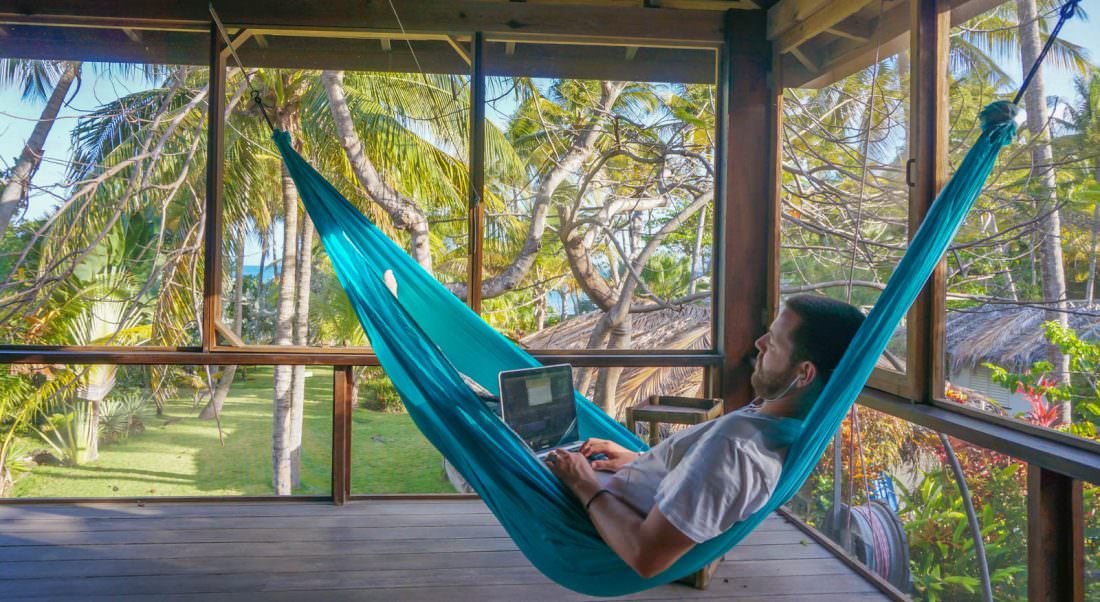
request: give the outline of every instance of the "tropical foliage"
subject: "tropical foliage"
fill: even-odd
[[[490,78],[485,143],[488,170],[484,198],[483,315],[495,327],[517,341],[581,316],[592,321],[579,346],[589,349],[692,348],[704,344],[696,328],[676,337],[656,337],[651,317],[699,314],[712,294],[717,88],[709,85],[516,77]],[[35,130],[0,182],[0,343],[186,348],[198,344],[205,266],[206,131],[211,103],[208,71],[183,65],[130,68],[69,62],[0,60],[0,85],[17,91],[36,107]],[[470,81],[463,75],[318,71],[247,67],[227,73],[219,343],[313,348],[367,346],[367,342],[270,139],[251,87],[275,126],[290,133],[297,149],[354,204],[460,299],[470,296],[468,246]],[[1047,65],[1079,76],[1072,97],[1050,99],[1039,85],[1029,92],[1019,141],[1007,150],[947,257],[948,312],[973,312],[987,306],[1042,307],[1051,347],[1043,364],[994,370],[998,381],[1031,400],[1019,418],[1085,437],[1097,436],[1096,335],[1067,329],[1067,311],[1094,312],[1100,222],[1100,75],[1081,48],[1060,40]],[[909,216],[910,58],[902,51],[821,89],[788,90],[784,93],[781,286],[784,294],[814,290],[872,306],[907,244]],[[0,375],[0,493],[26,468],[27,445],[42,447],[67,467],[95,462],[99,447],[132,445],[150,422],[184,406],[223,440],[235,435],[221,423],[234,384],[252,377],[243,368],[163,366],[122,370],[110,365],[66,366],[20,366]],[[960,599],[975,594],[973,544],[937,439],[906,422],[880,417],[846,424],[838,440],[848,480],[865,484],[877,474],[907,470],[912,479],[897,479],[919,594],[928,599]],[[1053,3],[1020,0],[1001,4],[952,31],[949,154],[954,166],[977,135],[976,114],[983,104],[1010,96],[1020,75],[1005,64],[1031,64],[1034,41],[1047,35]],[[956,442],[981,518],[998,598],[1019,598],[1026,582],[1017,554],[1024,517],[1020,464]],[[277,366],[263,401],[270,402],[271,492],[282,495],[303,490],[307,371],[304,366]],[[629,392],[653,392],[668,372],[613,368],[578,370],[578,387],[613,415],[621,416]],[[42,149],[76,84],[91,73],[113,88],[78,112],[66,156],[45,157]],[[400,411],[399,397],[376,370],[357,368],[352,387],[365,416]],[[811,514],[830,502],[832,456],[828,455],[806,493]],[[901,328],[882,362],[890,370],[905,372],[905,328]],[[51,162],[65,171],[52,182],[34,174]],[[955,399],[974,404],[976,393],[949,389]],[[1097,543],[1093,527],[1088,544],[1095,564]]]

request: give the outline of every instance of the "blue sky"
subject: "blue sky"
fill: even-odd
[[[66,161],[70,147],[70,132],[76,121],[76,117],[89,111],[102,104],[144,87],[144,81],[137,77],[99,77],[94,67],[85,71],[78,93],[70,99],[70,105],[62,110],[60,117],[50,134],[45,150],[45,160],[35,177],[35,185],[45,186],[63,181]],[[24,101],[17,90],[1,90],[0,95],[0,165],[8,167],[14,162],[42,109],[42,102]],[[1076,19],[1067,24],[1063,31],[1063,38],[1086,47],[1094,64],[1100,64],[1100,25]],[[1072,98],[1072,74],[1047,67],[1045,74],[1049,94]],[[40,193],[32,198],[26,216],[32,218],[46,214],[59,200],[49,195]],[[1085,0],[1080,4],[1087,13],[1100,18],[1100,0]],[[1019,71],[1018,63],[1004,66],[1013,71]],[[249,249],[249,255],[258,255],[258,250]],[[499,119],[500,115],[490,115],[490,119]]]

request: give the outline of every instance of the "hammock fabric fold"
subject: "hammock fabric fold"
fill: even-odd
[[[540,365],[531,356],[494,330],[409,257],[293,150],[289,135],[277,130],[273,136],[339,278],[382,365],[418,428],[472,485],[533,565],[555,582],[583,594],[608,596],[632,593],[666,583],[693,572],[732,548],[768,515],[794,495],[808,477],[864,385],[892,335],[944,253],[985,182],[1001,148],[1014,138],[1017,107],[1010,102],[997,102],[982,111],[982,133],[946,187],[941,191],[877,302],[803,424],[792,421],[790,450],[776,490],[766,507],[713,540],[697,546],[661,575],[643,580],[602,541],[577,501],[462,381],[461,371],[495,394],[499,371]],[[580,436],[608,438],[636,451],[645,449],[643,442],[577,393]],[[391,269],[400,285],[398,299],[384,286],[383,273]]]

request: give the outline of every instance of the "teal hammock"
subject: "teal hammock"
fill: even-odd
[[[878,300],[804,422],[791,421],[790,449],[776,490],[764,508],[711,541],[696,546],[670,568],[652,579],[642,579],[603,542],[578,502],[462,380],[460,371],[496,395],[498,372],[540,365],[534,358],[493,329],[409,257],[405,251],[388,238],[292,149],[289,134],[277,130],[273,136],[345,291],[381,363],[418,428],[470,483],[534,566],[555,582],[586,595],[609,596],[633,593],[684,577],[726,552],[801,488],[863,387],[891,337],[933,271],[982,188],[1002,147],[1014,138],[1017,107],[1006,101],[990,104],[981,114],[982,134],[932,206]],[[580,436],[611,439],[633,450],[644,450],[645,444],[577,392]],[[391,269],[400,285],[399,297],[393,296],[383,282],[384,271]]]

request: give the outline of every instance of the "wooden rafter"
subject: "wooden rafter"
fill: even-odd
[[[827,4],[801,21],[795,23],[790,28],[783,24],[785,32],[773,38],[780,53],[786,53],[838,24],[870,3],[870,0],[836,0]]]
[[[859,22],[854,17],[826,29],[825,32],[835,36],[855,41],[861,43],[865,43],[869,41],[873,34],[873,29],[870,24]]]
[[[330,33],[340,30],[371,31],[391,35],[403,31],[413,34],[447,35],[461,32],[482,31],[488,41],[492,36],[511,35],[528,40],[549,39],[615,43],[634,41],[642,45],[662,45],[715,46],[721,42],[721,11],[672,8],[643,8],[639,2],[631,6],[578,4],[565,11],[558,5],[529,2],[487,2],[483,0],[402,0],[400,4],[400,25],[388,3],[356,0],[327,0],[324,11],[297,0],[271,0],[260,7],[252,0],[219,0],[217,9],[224,23],[231,28],[281,28],[293,23],[300,28]],[[181,30],[204,32],[208,28],[209,16],[206,2],[187,2],[135,3],[129,0],[104,0],[80,3],[69,0],[0,0],[0,23],[19,24],[44,24],[80,27],[124,27],[136,29]]]
[[[807,68],[792,54],[788,52],[784,63],[783,82],[784,87],[820,87],[836,81],[872,64],[876,56],[886,58],[908,47],[908,33],[911,27],[910,7],[905,3],[900,3],[888,9],[873,24],[850,20],[841,25],[846,32],[859,34],[859,27],[864,27],[868,37],[864,42],[851,36],[833,37],[827,40],[820,38],[813,40],[801,48],[805,55],[814,57],[817,71]],[[1000,4],[1000,0],[948,0],[952,26],[958,25]]]
[[[223,58],[227,59],[232,53],[232,51],[238,51],[244,43],[253,37],[255,32],[252,30],[244,29],[231,36],[230,43],[222,50]]]
[[[472,60],[470,54],[465,47],[461,45],[455,36],[446,36],[446,40],[456,53],[460,56],[467,66],[472,66]]]
[[[819,70],[816,64],[799,48],[793,48],[790,53],[805,67],[812,73],[817,73]]]
[[[797,24],[802,22],[828,4],[829,0],[782,0],[768,10],[767,25],[767,34],[769,39],[774,39],[793,28]]]
[[[760,8],[759,4],[753,0],[523,0],[524,3],[532,4],[568,6],[592,6],[622,8],[647,8],[718,11],[733,10],[752,10]],[[481,0],[485,2],[504,3],[512,2],[516,0]]]

